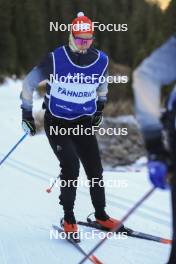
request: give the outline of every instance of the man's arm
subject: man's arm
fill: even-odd
[[[34,90],[38,87],[39,83],[45,80],[49,79],[50,74],[52,74],[53,70],[53,65],[52,54],[49,54],[39,65],[33,68],[31,72],[29,72],[25,79],[24,79],[22,91],[20,97],[22,101],[21,107],[22,109],[22,126],[25,131],[30,133],[31,135],[35,135],[36,131],[35,122],[32,114],[33,102],[33,94]]]
[[[107,99],[108,89],[108,82],[107,84],[108,71],[106,70],[104,74],[105,80],[105,82],[99,85],[99,87],[97,88],[97,92],[98,100],[100,101],[104,101],[105,103]]]
[[[176,37],[174,36],[167,41],[159,48],[154,51],[149,57],[145,59],[133,73],[133,87],[135,99],[136,114],[137,120],[138,120],[145,138],[146,139],[155,138],[160,134],[162,127],[160,120],[160,95],[162,86],[172,83],[176,78]]]
[[[49,53],[38,66],[34,67],[27,75],[24,80],[23,83],[22,91],[20,97],[22,101],[21,107],[22,109],[26,109],[28,111],[32,111],[33,101],[33,94],[36,88],[38,87],[39,83],[48,79],[49,79],[50,74],[54,73],[53,72],[53,62],[52,55],[53,54]]]
[[[171,37],[168,41],[164,43],[161,47],[155,50],[149,57],[144,60],[134,72],[133,77],[133,87],[135,100],[136,112],[136,116],[138,120],[141,127],[143,133],[146,146],[148,153],[148,160],[149,158],[148,166],[149,176],[154,186],[163,189],[167,188],[167,178],[168,174],[173,172],[173,165],[172,160],[170,154],[165,147],[162,138],[162,129],[163,127],[160,121],[160,97],[161,89],[163,85],[169,84],[176,80],[176,37]]]
[[[98,126],[102,123],[103,119],[103,111],[105,104],[107,100],[108,86],[107,79],[108,75],[108,71],[106,70],[104,74],[105,80],[105,82],[99,85],[99,87],[97,89],[97,98],[98,96],[97,103],[97,110],[93,117],[92,122],[92,123],[94,126]]]

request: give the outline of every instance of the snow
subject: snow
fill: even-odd
[[[26,137],[24,140],[5,162],[0,169],[1,188],[0,195],[1,206],[0,207],[0,264],[66,264],[64,263],[74,264],[78,263],[83,257],[73,246],[62,240],[50,239],[50,232],[52,224],[58,224],[62,215],[62,208],[58,206],[58,201],[59,189],[55,188],[51,194],[46,193],[46,189],[50,182],[50,178],[55,178],[59,172],[59,165],[57,160],[54,155],[44,134],[41,134],[34,137]],[[171,246],[133,238],[126,239],[110,239],[96,252],[96,256],[100,258],[104,264],[154,264],[163,264],[167,262]],[[104,171],[105,182],[111,179],[116,179],[119,185],[115,188],[106,187],[107,203],[107,212],[111,215],[120,219],[134,204],[139,199],[152,187],[148,180],[145,166],[139,166],[136,172],[133,165],[132,169],[122,169],[115,171]],[[171,238],[170,193],[157,190],[126,222],[126,226],[140,231],[167,238]],[[15,81],[8,79],[5,84],[0,86],[0,96],[1,100],[0,109],[1,130],[0,145],[0,160],[5,155],[24,133],[21,128],[21,113],[19,96],[22,86],[21,81]],[[76,218],[83,221],[89,213],[93,211],[87,186],[78,188],[75,210]],[[80,245],[87,253],[99,240],[97,237],[93,240],[83,239]],[[81,167],[80,178],[86,179],[85,173]],[[88,230],[84,227],[84,231]],[[86,263],[90,263],[89,259]]]

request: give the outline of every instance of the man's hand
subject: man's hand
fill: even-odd
[[[30,134],[30,135],[34,136],[36,132],[36,128],[33,116],[32,115],[32,111],[28,111],[24,109],[22,109],[22,126],[25,132],[31,133]]]
[[[168,167],[165,162],[159,161],[149,161],[148,164],[148,170],[150,179],[154,186],[163,189],[168,189],[169,185],[168,184],[167,178],[168,174]]]
[[[161,132],[157,131],[152,131],[153,138],[152,136],[151,138],[151,133],[148,132],[148,137],[145,141],[148,154],[148,167],[149,177],[154,186],[163,189],[168,189],[172,179],[174,169],[173,168],[173,163],[171,155],[169,148],[166,148],[164,142],[163,144],[163,140]]]
[[[102,113],[98,113],[96,112],[93,117],[92,120],[92,125],[95,126],[100,126],[101,122],[102,124],[103,118]]]
[[[97,101],[97,110],[95,114],[93,115],[92,120],[92,125],[95,126],[100,126],[101,122],[102,124],[103,119],[103,115],[104,103],[106,102],[101,101]]]

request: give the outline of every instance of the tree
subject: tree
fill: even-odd
[[[14,73],[16,70],[17,43],[16,43],[14,35],[12,31],[11,32],[12,12],[12,6],[13,1],[0,0],[0,30],[1,34],[0,39],[0,63],[1,75],[9,73]]]

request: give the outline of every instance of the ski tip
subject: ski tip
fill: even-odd
[[[94,262],[92,263],[99,264],[104,264],[94,255],[93,255],[89,258]]]
[[[172,240],[168,239],[161,238],[160,242],[166,244],[172,244]]]

